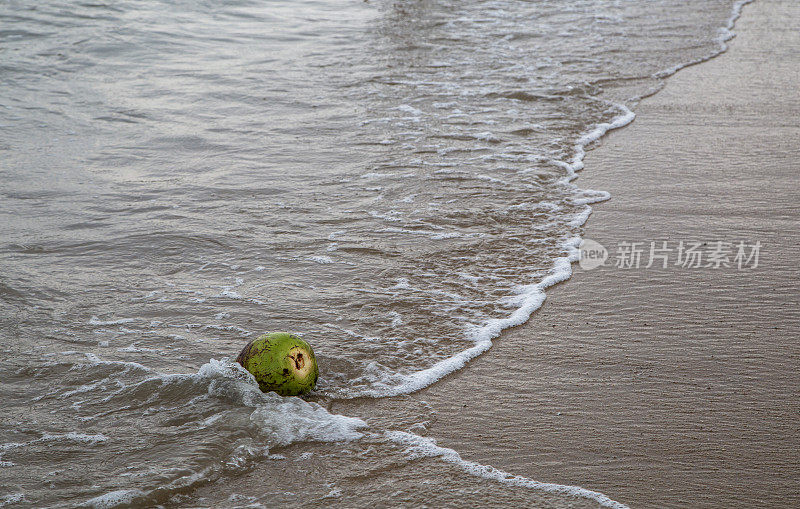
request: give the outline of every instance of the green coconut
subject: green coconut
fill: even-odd
[[[318,367],[313,350],[309,344],[297,336],[286,332],[274,332],[260,336],[245,346],[237,358],[237,362],[253,375],[264,393],[272,391],[284,396],[296,396],[314,389],[318,378]]]

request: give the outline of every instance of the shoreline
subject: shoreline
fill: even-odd
[[[800,390],[797,297],[800,276],[793,265],[800,239],[796,230],[798,191],[794,191],[793,154],[800,153],[798,107],[791,101],[800,61],[789,49],[797,46],[800,8],[785,0],[761,0],[746,7],[728,51],[699,65],[685,66],[669,78],[662,90],[639,103],[633,124],[608,133],[585,157],[587,169],[580,174],[579,187],[610,191],[612,200],[595,206],[583,236],[610,248],[624,242],[668,242],[675,246],[681,241],[762,243],[760,265],[749,271],[675,267],[627,269],[606,267],[584,272],[575,264],[571,281],[549,288],[547,301],[526,324],[504,331],[488,353],[471,360],[468,367],[407,398],[432,405],[437,415],[425,434],[467,459],[543,482],[575,485],[595,490],[632,507],[726,507],[749,504],[784,505],[800,501],[794,488],[800,472],[796,453],[800,437],[795,425]],[[776,197],[773,188],[789,191]]]
[[[474,346],[438,362],[429,368],[411,373],[405,382],[388,390],[369,391],[358,396],[381,398],[413,394],[462,369],[471,361],[491,349],[493,343],[504,331],[527,323],[544,303],[547,289],[571,278],[573,273],[572,266],[578,259],[578,244],[584,237],[574,237],[563,242],[562,246],[569,254],[556,259],[547,276],[537,283],[528,285],[520,296],[525,304],[506,317],[493,320],[477,332]],[[623,103],[608,103],[619,110],[619,114],[608,121],[594,125],[591,129],[580,135],[574,147],[575,153],[569,161],[551,160],[550,163],[565,169],[568,174],[560,180],[564,185],[572,185],[584,168],[587,149],[610,133],[628,126],[635,120],[636,114]],[[665,80],[684,69],[716,58],[728,50],[728,44],[735,36],[733,29],[742,12],[743,7],[756,0],[738,0],[733,6],[725,27],[719,29],[718,50],[713,54],[674,67],[654,75]],[[605,191],[575,187],[578,192],[595,194],[595,197],[578,199],[587,205],[601,203],[612,197]],[[579,227],[585,225],[593,210],[590,206],[569,223]],[[637,103],[658,93],[663,86],[635,99]]]

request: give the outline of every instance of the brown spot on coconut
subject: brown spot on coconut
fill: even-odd
[[[260,336],[246,345],[236,359],[246,370],[253,374],[261,390],[265,392],[273,391],[283,396],[294,396],[306,393],[314,389],[318,378],[318,368],[312,348],[308,343],[297,336],[286,332],[274,332]]]

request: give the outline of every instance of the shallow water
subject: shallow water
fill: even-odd
[[[397,436],[366,427],[360,416],[331,416],[322,406],[341,398],[392,396],[421,389],[486,350],[504,327],[524,321],[543,301],[546,286],[569,276],[569,260],[592,202],[608,197],[601,191],[581,190],[572,183],[585,146],[610,126],[628,122],[638,99],[658,89],[669,71],[718,53],[733,0],[631,3],[607,0],[538,3],[502,1],[312,2],[7,2],[0,6],[0,315],[2,416],[0,432],[0,498],[19,505],[71,506],[103,496],[92,503],[247,505],[265,500],[236,499],[228,486],[245,477],[255,462],[317,458],[314,469],[331,472],[342,446],[373,468],[399,448]],[[248,340],[266,330],[293,330],[313,343],[321,365],[320,388],[308,401],[260,394],[249,378],[228,362]],[[333,500],[371,500],[365,486],[344,495],[320,481],[294,502],[327,504]],[[346,445],[316,445],[281,459],[273,452],[295,442],[353,441]],[[426,418],[410,409],[397,419],[412,429]],[[533,487],[500,483],[508,498]],[[413,450],[393,462],[420,461]],[[573,495],[552,494],[551,504]]]

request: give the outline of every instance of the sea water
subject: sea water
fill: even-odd
[[[417,392],[486,351],[505,328],[525,322],[544,300],[546,287],[569,278],[590,204],[609,198],[604,191],[579,188],[584,155],[606,131],[631,122],[639,99],[657,91],[674,70],[720,53],[743,3],[730,0],[667,1],[565,0],[556,2],[395,0],[345,1],[8,1],[0,5],[0,390],[0,506],[218,505],[373,503],[396,486],[443,483],[477,504],[536,496],[551,504],[622,505],[589,488],[549,485],[469,462],[409,429],[372,429],[362,416],[336,415],[325,408],[340,399],[392,397]],[[251,377],[231,361],[249,339],[271,330],[293,330],[313,343],[322,370],[318,392],[305,400],[260,393]],[[333,479],[366,469],[382,489],[345,494]],[[236,491],[256,465],[275,472],[262,491]],[[397,476],[377,466],[387,462],[416,466]],[[302,484],[289,464],[314,465]]]

